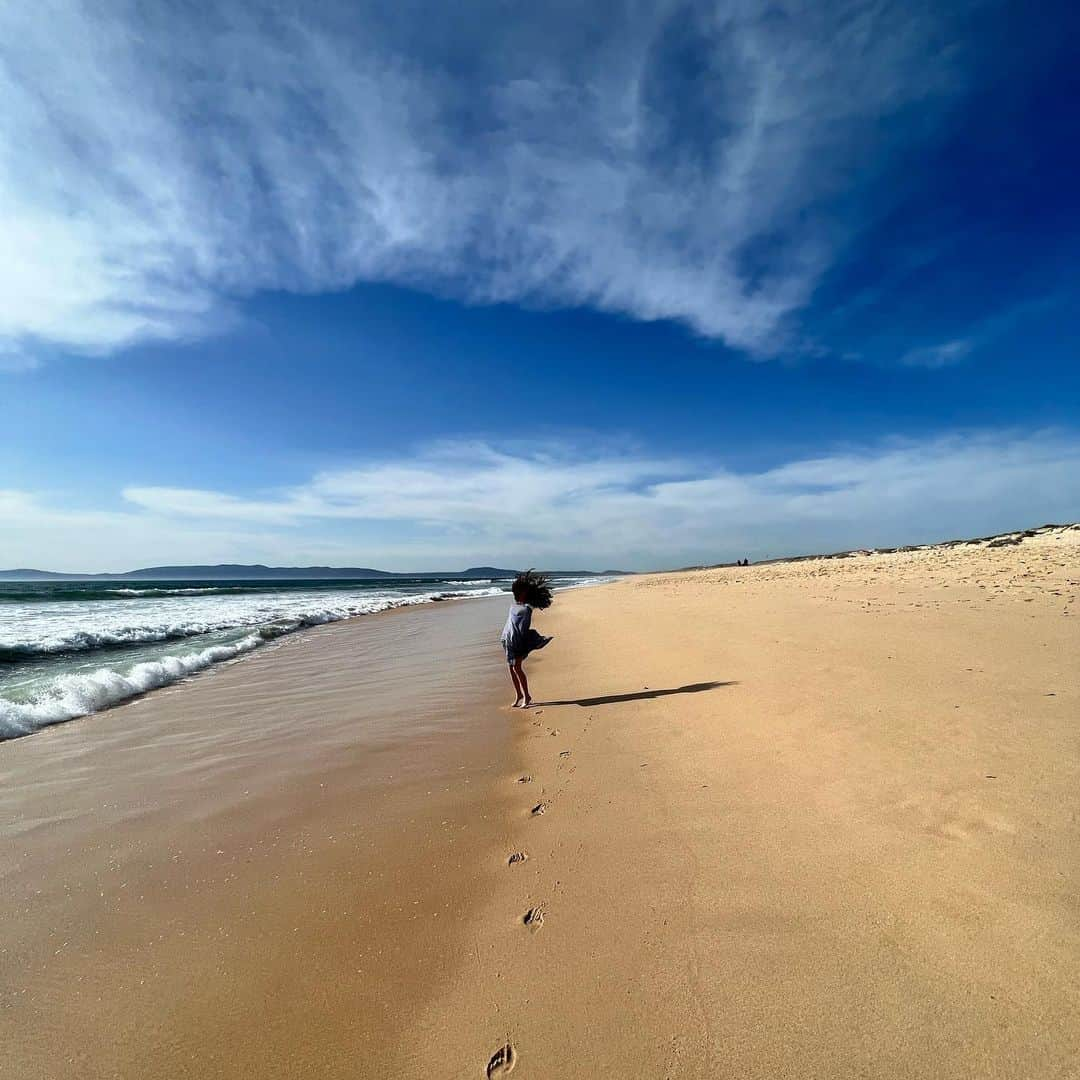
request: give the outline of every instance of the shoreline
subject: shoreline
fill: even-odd
[[[473,593],[442,593],[419,597],[402,595],[378,609],[303,622],[284,629],[276,624],[241,623],[223,628],[240,636],[226,642],[206,640],[215,632],[181,634],[175,638],[157,637],[114,642],[101,646],[115,654],[99,661],[100,667],[86,667],[66,674],[74,679],[77,687],[52,687],[52,693],[27,701],[0,696],[0,743],[40,733],[49,728],[94,716],[154,693],[206,675],[320,628],[408,609],[423,608],[466,600],[490,599],[504,595],[502,586]],[[69,653],[52,646],[36,655],[28,645],[26,653],[38,662],[90,658],[92,652],[74,649]],[[139,660],[133,655],[153,643],[171,651]],[[608,582],[603,578],[559,586],[561,592]],[[22,643],[10,647],[7,652],[18,658]],[[85,698],[101,697],[101,701],[89,705]],[[126,650],[129,655],[128,668],[121,662]]]
[[[98,715],[112,709],[141,699],[149,695],[209,674],[273,647],[279,647],[300,635],[338,624],[413,608],[423,608],[459,600],[490,599],[501,594],[486,592],[473,595],[435,596],[418,601],[405,596],[383,608],[307,623],[301,623],[289,629],[267,633],[268,626],[256,624],[245,625],[239,624],[232,629],[246,636],[225,645],[200,640],[208,635],[193,635],[177,638],[172,647],[178,650],[181,646],[196,648],[197,652],[184,654],[178,666],[180,670],[167,672],[157,681],[71,715],[35,721],[36,725],[23,730],[18,729],[19,717],[9,721],[16,727],[12,734],[6,730],[0,737],[0,743],[37,734],[50,728]],[[129,683],[133,676],[132,672],[122,676],[105,668],[117,681]],[[132,650],[145,646],[149,642],[136,641],[126,644]],[[50,704],[46,701],[30,708],[47,710]],[[229,651],[230,655],[208,657],[208,654]],[[150,662],[161,666],[163,657]],[[0,705],[14,704],[0,698]],[[124,642],[113,647],[123,650]],[[162,639],[161,644],[169,645],[168,639]],[[53,707],[62,708],[58,701]]]

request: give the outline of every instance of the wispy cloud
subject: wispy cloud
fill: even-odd
[[[106,352],[133,342],[205,335],[230,324],[234,302],[264,288],[319,292],[366,280],[405,283],[472,302],[586,305],[640,319],[677,319],[698,332],[761,355],[776,350],[859,217],[839,218],[825,208],[844,192],[890,113],[947,91],[952,73],[936,20],[910,4],[750,0],[720,7],[684,3],[580,5],[513,9],[476,0],[465,8],[327,2],[297,6],[227,2],[196,13],[198,6],[15,0],[0,6],[0,245],[17,255],[0,266],[0,342]]]
[[[939,369],[960,363],[972,352],[973,342],[969,340],[954,340],[940,344],[913,349],[902,356],[900,361],[903,366]]]
[[[441,563],[480,556],[523,562],[566,561],[647,566],[862,545],[889,544],[1002,530],[1048,518],[1074,518],[1080,505],[1080,439],[1068,433],[987,432],[889,443],[791,461],[760,472],[739,472],[703,462],[623,454],[595,455],[567,445],[529,453],[472,442],[443,444],[407,457],[318,474],[308,484],[249,500],[216,492],[134,487],[124,491],[126,499],[159,518],[206,525],[215,522],[256,523],[295,531],[298,547],[312,531],[334,527],[336,541],[370,556],[373,543],[382,557],[400,567],[421,556]]]
[[[39,362],[37,358],[13,343],[0,340],[0,372],[16,372],[30,370],[38,366]]]
[[[73,505],[70,496],[56,492],[40,493],[0,488],[0,568],[34,568],[67,571],[120,571],[150,565],[193,564],[208,562],[326,563],[345,564],[356,552],[357,544],[342,545],[320,534],[299,537],[237,521],[179,521],[177,517],[133,508],[129,510],[96,509]]]

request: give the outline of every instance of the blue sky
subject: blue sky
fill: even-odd
[[[547,5],[539,12],[486,2],[453,6],[349,4],[88,5],[15,1],[0,10],[0,233],[8,257],[0,271],[0,565],[99,570],[174,562],[338,563],[403,569],[479,563],[651,567],[967,535],[1080,517],[1080,410],[1078,270],[1080,149],[1074,135],[1080,76],[1068,49],[1080,24],[1074,5],[1044,4],[1037,20],[1018,4],[809,3]]]

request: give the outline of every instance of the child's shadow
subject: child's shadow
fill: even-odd
[[[599,705],[657,698],[680,694],[698,693],[722,687],[737,685],[737,681],[712,681],[685,685],[680,687],[654,690],[646,688],[638,692],[600,696],[588,698],[557,700],[550,700],[534,703],[538,705],[556,706],[565,705],[577,705],[583,707],[590,707]]]

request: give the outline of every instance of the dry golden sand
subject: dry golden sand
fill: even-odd
[[[549,703],[515,720],[527,783],[514,797],[505,848],[525,852],[473,923],[476,958],[433,1003],[402,1046],[399,1075],[483,1076],[485,1062],[508,1042],[522,1077],[1062,1078],[1080,1076],[1080,701],[1080,531],[1059,531],[1000,548],[971,546],[647,577],[561,596],[543,624],[557,639],[532,665],[535,691]],[[522,917],[539,907],[543,924],[531,929]]]
[[[538,708],[511,713],[508,680],[491,646],[505,602],[474,601],[331,626],[176,689],[0,748],[6,845],[0,867],[8,908],[0,950],[0,1076],[41,1078],[484,1077],[580,1078],[1078,1078],[1080,1070],[1080,530],[1045,533],[1008,547],[973,546],[644,577],[564,594],[536,622],[557,640],[528,664]]]

